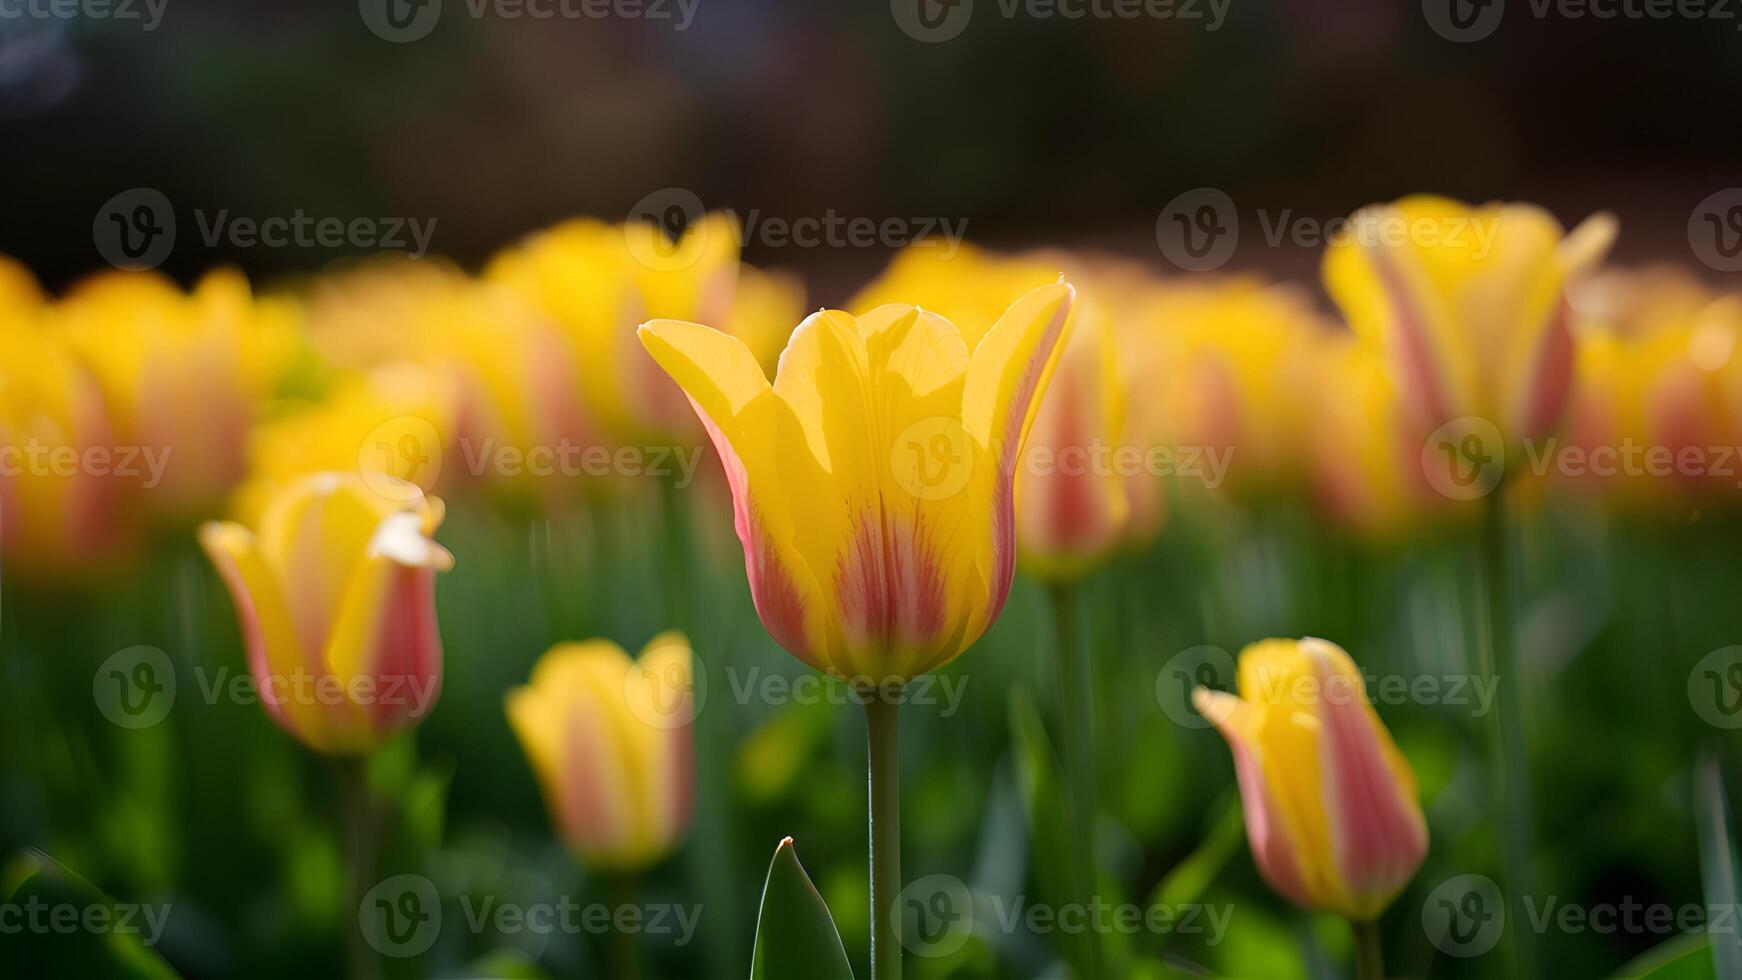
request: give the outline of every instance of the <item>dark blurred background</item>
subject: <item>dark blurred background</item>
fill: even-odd
[[[471,265],[529,230],[578,213],[622,220],[647,193],[675,185],[692,191],[708,206],[789,218],[825,215],[966,220],[969,239],[1011,245],[1045,242],[1104,246],[1161,263],[1153,232],[1158,211],[1179,192],[1205,185],[1229,192],[1246,221],[1257,208],[1327,218],[1415,190],[1543,202],[1570,224],[1599,206],[1618,211],[1625,227],[1617,257],[1688,260],[1687,215],[1706,195],[1735,183],[1742,131],[1730,116],[1742,93],[1742,25],[1727,8],[1702,18],[1600,18],[1514,0],[1485,38],[1464,44],[1442,38],[1417,0],[1229,0],[1220,25],[1206,0],[1167,17],[1039,19],[981,0],[957,37],[934,44],[915,40],[898,23],[899,4],[696,0],[688,26],[673,1],[660,21],[648,16],[516,18],[451,0],[424,38],[393,44],[372,33],[356,3],[166,1],[154,29],[140,0],[137,21],[0,17],[0,156],[5,188],[0,245],[57,289],[103,263],[92,243],[92,218],[114,193],[146,185],[174,201],[183,232],[163,269],[184,280],[219,262],[263,278],[315,268],[354,249],[207,247],[193,226],[192,209],[248,215],[436,218],[432,249]],[[886,260],[890,248],[786,248],[750,238],[747,258],[804,271],[832,303]],[[1232,265],[1311,275],[1316,249],[1275,249],[1248,233]]]

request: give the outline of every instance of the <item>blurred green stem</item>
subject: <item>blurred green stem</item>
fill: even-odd
[[[1370,921],[1365,922],[1350,920],[1355,949],[1355,980],[1383,980],[1384,974],[1382,946],[1376,922]]]
[[[1072,898],[1086,909],[1092,907],[1097,881],[1094,841],[1095,813],[1092,672],[1086,647],[1079,642],[1074,586],[1056,583],[1049,590],[1057,635],[1057,665],[1060,678],[1061,706],[1061,739],[1068,791],[1068,812],[1074,846],[1073,885],[1076,893]],[[1081,980],[1098,980],[1101,971],[1099,934],[1091,929],[1082,935]]]
[[[1484,680],[1495,685],[1494,703],[1489,715],[1489,740],[1502,814],[1502,848],[1506,886],[1514,922],[1526,923],[1524,897],[1536,894],[1531,866],[1533,821],[1528,763],[1520,715],[1522,696],[1514,649],[1513,588],[1508,557],[1510,538],[1506,499],[1507,485],[1504,481],[1485,498],[1481,534],[1482,581],[1478,641]],[[1531,929],[1507,929],[1509,973],[1517,978],[1538,976],[1534,934]]]
[[[353,980],[373,980],[381,975],[380,964],[359,927],[359,914],[363,898],[374,885],[375,867],[375,822],[367,775],[368,761],[366,756],[340,756],[333,759],[345,829],[347,903],[341,918],[341,927],[346,934],[347,976]]]
[[[869,768],[869,809],[871,968],[872,980],[901,980],[902,960],[894,901],[901,888],[900,851],[898,735],[899,691],[873,691],[866,700]]]
[[[698,698],[694,728],[697,811],[709,818],[693,822],[694,843],[689,852],[690,865],[706,908],[735,909],[730,792],[727,776],[732,765],[731,746],[735,744],[728,699],[718,698],[711,710]],[[661,573],[668,621],[686,635],[696,652],[695,670],[704,672],[709,664],[702,651],[718,655],[724,645],[696,635],[696,595],[691,556],[693,539],[686,502],[681,499],[682,490],[671,480],[660,480],[661,523],[664,536]],[[735,915],[712,916],[707,924],[708,975],[721,980],[735,980],[745,959]]]
[[[616,980],[641,980],[646,975],[644,951],[638,934],[633,931],[617,929],[613,931],[613,948],[612,977]],[[613,906],[613,921],[620,921],[621,910],[636,906],[639,893],[639,881],[633,873],[623,873],[609,877],[608,888]]]

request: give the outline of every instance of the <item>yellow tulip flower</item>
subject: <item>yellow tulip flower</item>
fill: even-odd
[[[247,433],[289,367],[299,344],[294,308],[283,301],[256,299],[240,274],[212,272],[187,294],[158,274],[117,272],[91,279],[54,306],[53,315],[96,376],[114,416],[116,442],[145,454],[163,454],[166,464],[158,481],[145,487],[144,501],[152,511],[173,518],[202,517],[245,476]]]
[[[434,573],[452,568],[453,557],[430,537],[443,518],[442,502],[402,483],[385,496],[356,472],[316,474],[298,479],[273,496],[256,529],[232,522],[208,522],[199,529],[199,541],[227,584],[235,606],[258,698],[276,723],[313,749],[334,754],[366,753],[423,719],[432,708],[440,690],[442,653],[434,600]]]
[[[560,644],[545,654],[534,669],[530,685],[511,690],[506,700],[507,715],[540,783],[558,833],[580,859],[595,870],[628,871],[643,869],[669,854],[679,844],[692,816],[694,791],[691,724],[694,711],[691,651],[683,635],[672,631],[654,638],[635,662],[615,643],[604,640]]]
[[[137,542],[136,485],[129,474],[148,471],[147,461],[136,455],[126,459],[115,451],[113,426],[99,387],[59,334],[43,327],[36,313],[0,311],[0,547],[9,571],[28,577],[57,578],[114,565],[129,555]]]
[[[1384,346],[1404,404],[1423,431],[1428,433],[1462,417],[1476,417],[1494,424],[1510,445],[1548,433],[1561,418],[1572,385],[1575,342],[1565,292],[1570,280],[1598,262],[1615,235],[1613,218],[1599,214],[1567,236],[1551,214],[1526,204],[1491,204],[1475,207],[1440,197],[1417,196],[1359,211],[1328,249],[1324,262],[1325,284],[1358,335]]]
[[[1305,908],[1332,911],[1358,922],[1378,917],[1421,866],[1429,841],[1412,769],[1367,700],[1362,676],[1347,652],[1321,639],[1267,640],[1249,646],[1239,655],[1238,696],[1199,687],[1193,703],[1220,731],[1233,751],[1251,851],[1262,876],[1280,895]]]
[[[785,338],[773,322],[785,327],[802,299],[794,280],[752,275],[755,281],[740,303],[739,231],[730,215],[714,214],[695,224],[676,242],[667,241],[662,230],[642,221],[614,227],[594,220],[574,220],[535,235],[496,256],[486,268],[485,279],[514,289],[556,322],[571,342],[589,412],[618,444],[665,445],[698,437],[695,420],[681,394],[638,349],[632,332],[638,323],[660,317],[712,323],[754,345],[751,350],[764,365]]]
[[[853,311],[868,311],[898,298],[940,315],[960,327],[968,344],[976,343],[1013,299],[1056,280],[1063,267],[1077,289],[1076,320],[1045,398],[1041,400],[1019,467],[1016,521],[1019,565],[1028,574],[1044,581],[1063,582],[1078,579],[1124,542],[1128,515],[1127,482],[1115,465],[1114,454],[1132,447],[1123,446],[1125,394],[1111,312],[1117,296],[1086,271],[1091,264],[1062,252],[1000,257],[969,245],[931,241],[911,246],[897,255],[887,271],[848,304]]]
[[[383,366],[363,374],[341,376],[325,399],[295,408],[254,428],[249,445],[249,479],[237,493],[233,511],[245,522],[256,522],[276,495],[287,486],[311,474],[329,471],[349,471],[362,474],[383,495],[392,496],[401,480],[426,493],[436,490],[446,469],[459,465],[452,461],[457,397],[451,377],[422,365],[402,362]]]
[[[858,317],[827,309],[808,317],[792,335],[772,384],[741,340],[704,326],[671,320],[649,321],[638,332],[647,349],[690,398],[725,465],[754,604],[771,637],[803,661],[862,686],[890,686],[949,662],[982,634],[1000,613],[1014,571],[1014,480],[1024,441],[1064,340],[1075,291],[1062,281],[1029,292],[1013,304],[970,352],[962,331],[941,316],[911,306],[885,305]]]

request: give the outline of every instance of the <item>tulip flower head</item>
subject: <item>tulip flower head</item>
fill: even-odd
[[[1360,922],[1378,917],[1420,867],[1429,842],[1412,769],[1367,701],[1361,676],[1349,654],[1327,640],[1266,640],[1247,647],[1239,657],[1238,696],[1199,687],[1193,703],[1221,732],[1233,751],[1250,846],[1261,875],[1279,893],[1301,907],[1331,911]]]
[[[99,383],[114,417],[116,443],[164,460],[161,472],[141,474],[143,498],[150,510],[175,520],[207,516],[245,474],[248,432],[291,365],[299,346],[295,308],[282,300],[256,298],[240,274],[224,271],[210,273],[189,293],[155,273],[111,273],[88,280],[53,308],[51,316],[63,329]]]
[[[559,324],[573,347],[587,409],[607,434],[623,444],[666,444],[699,438],[694,418],[679,392],[637,348],[632,332],[636,325],[651,318],[675,318],[716,324],[746,341],[760,358],[782,339],[766,325],[768,315],[778,315],[783,329],[802,295],[794,281],[759,274],[739,262],[740,232],[729,214],[713,214],[693,223],[674,241],[655,225],[637,220],[618,227],[591,220],[570,221],[534,235],[490,261],[484,278],[516,291]],[[754,280],[740,300],[739,283],[745,276]]]
[[[1464,418],[1486,419],[1510,445],[1545,435],[1560,421],[1572,386],[1575,344],[1566,292],[1570,280],[1599,261],[1615,235],[1614,220],[1607,215],[1595,216],[1568,236],[1549,213],[1528,205],[1496,204],[1474,207],[1439,197],[1419,196],[1359,211],[1327,252],[1324,265],[1325,284],[1358,335],[1381,344],[1386,352],[1405,406],[1424,433]]]
[[[58,333],[43,328],[37,318],[22,311],[9,315],[0,310],[0,463],[0,535],[0,549],[11,572],[53,580],[115,563],[133,550],[136,522],[130,519],[136,497],[129,483],[115,475],[113,424],[99,387]]]
[[[1055,280],[1063,267],[1079,292],[1071,328],[1046,395],[1040,402],[1019,469],[1016,519],[1019,565],[1027,574],[1046,581],[1065,582],[1079,579],[1126,540],[1128,508],[1127,482],[1102,455],[1123,445],[1125,392],[1112,315],[1117,297],[1143,288],[1136,275],[1108,260],[1089,261],[1061,252],[1001,256],[964,244],[929,239],[901,251],[882,275],[849,303],[852,310],[870,310],[892,301],[913,303],[944,316],[973,344],[999,317],[1012,299]],[[1150,483],[1148,524],[1159,525],[1160,486],[1157,481],[1133,481]]]
[[[200,528],[200,542],[224,578],[236,607],[251,670],[263,705],[273,720],[311,748],[333,754],[363,754],[419,721],[433,708],[441,684],[441,648],[434,601],[434,574],[452,568],[452,554],[429,538],[444,516],[441,501],[406,483],[385,496],[358,473],[320,473],[296,479],[273,496],[255,529],[232,522],[209,522]]]
[[[885,305],[858,316],[826,309],[807,318],[791,336],[772,385],[742,341],[708,327],[668,319],[641,326],[640,337],[653,357],[687,394],[722,459],[733,495],[735,522],[757,611],[772,637],[797,658],[859,686],[893,686],[950,661],[981,635],[1001,612],[1015,566],[1015,465],[1064,339],[1075,290],[1061,281],[1031,291],[1011,305],[970,352],[961,332],[946,319],[913,306]]]
[[[683,635],[673,632],[657,636],[634,662],[617,644],[604,640],[560,644],[548,651],[534,668],[530,685],[511,690],[505,703],[509,720],[538,778],[560,836],[583,862],[596,870],[631,871],[651,865],[677,847],[690,820],[693,806],[692,723],[694,711],[692,651]]]

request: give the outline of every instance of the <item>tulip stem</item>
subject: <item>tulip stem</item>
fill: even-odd
[[[375,817],[368,783],[367,756],[341,756],[334,759],[345,831],[347,902],[347,914],[340,919],[346,935],[347,975],[354,980],[370,980],[381,975],[380,964],[359,926],[359,917],[364,897],[373,886],[375,874]]]
[[[898,736],[899,691],[872,691],[866,699],[869,767],[869,807],[871,980],[901,980],[902,966],[899,926],[894,903],[901,886],[900,847]]]
[[[1516,921],[1524,922],[1523,898],[1536,892],[1531,868],[1532,806],[1528,764],[1520,714],[1521,687],[1514,654],[1513,585],[1508,569],[1509,531],[1504,481],[1485,498],[1481,538],[1482,580],[1478,642],[1484,679],[1495,687],[1494,704],[1489,714],[1489,733],[1503,818],[1501,831],[1504,871],[1509,899]],[[1537,977],[1534,937],[1530,929],[1508,929],[1510,975],[1524,977]]]
[[[1096,819],[1094,767],[1092,669],[1085,647],[1078,642],[1075,592],[1070,584],[1055,584],[1049,589],[1057,636],[1057,663],[1061,691],[1060,731],[1067,789],[1067,812],[1073,843],[1073,901],[1084,903],[1085,909],[1093,906],[1097,882],[1094,831]],[[1092,930],[1082,934],[1080,980],[1096,980],[1100,974],[1099,935]]]
[[[646,974],[643,949],[635,930],[613,929],[614,979],[619,980],[640,980]],[[639,883],[632,872],[609,876],[608,886],[613,906],[613,921],[619,921],[618,917],[625,914],[624,910],[634,907],[638,903]]]
[[[1350,920],[1355,949],[1355,980],[1383,980],[1384,974],[1382,945],[1378,928],[1376,922]]]

